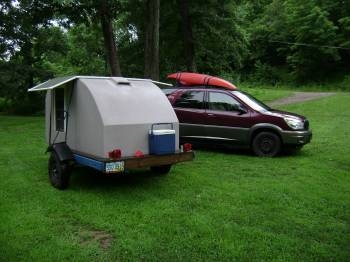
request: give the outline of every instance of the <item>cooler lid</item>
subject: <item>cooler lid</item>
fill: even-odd
[[[157,135],[162,135],[175,134],[175,130],[171,129],[162,129],[158,130],[150,130],[150,134]]]

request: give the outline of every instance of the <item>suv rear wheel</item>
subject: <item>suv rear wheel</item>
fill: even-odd
[[[280,152],[281,148],[281,141],[278,135],[275,134],[271,132],[259,132],[254,138],[252,144],[252,148],[254,152],[257,156],[268,157],[273,157],[277,155]]]

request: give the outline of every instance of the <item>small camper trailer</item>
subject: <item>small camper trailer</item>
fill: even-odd
[[[130,78],[112,77],[73,76],[56,78],[35,86],[27,91],[47,91],[45,106],[46,140],[49,146],[47,151],[51,154],[48,165],[49,176],[52,185],[62,190],[68,186],[70,171],[73,165],[77,164],[90,167],[105,173],[112,173],[121,172],[127,169],[149,167],[155,172],[166,173],[170,171],[171,165],[179,162],[192,160],[194,156],[190,145],[179,146],[179,123],[171,105],[165,95],[151,80]]]

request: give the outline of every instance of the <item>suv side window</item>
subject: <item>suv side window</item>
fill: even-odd
[[[203,99],[204,97],[204,92],[202,91],[186,91],[177,99],[173,107],[186,108],[203,109],[204,107]]]
[[[208,101],[209,108],[210,110],[223,111],[231,111],[229,112],[235,111],[239,111],[238,108],[239,110],[240,103],[232,97],[226,94],[218,92],[208,92],[209,98],[209,103]]]

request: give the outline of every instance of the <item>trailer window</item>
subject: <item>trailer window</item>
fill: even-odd
[[[55,111],[56,127],[56,131],[60,131],[62,132],[64,131],[65,121],[64,101],[64,89],[62,88],[57,88],[55,91]]]

